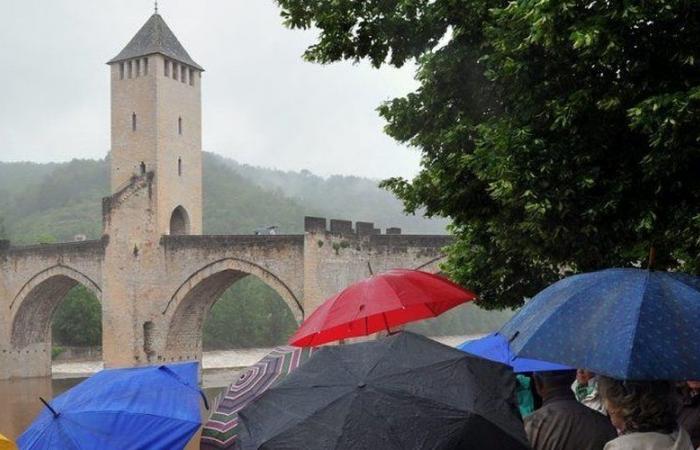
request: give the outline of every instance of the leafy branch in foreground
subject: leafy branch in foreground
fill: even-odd
[[[306,50],[306,59],[323,64],[341,60],[368,60],[375,68],[386,64],[398,67],[413,59],[418,65],[418,90],[379,106],[379,112],[387,121],[386,132],[399,142],[411,144],[422,152],[422,169],[414,179],[391,178],[382,184],[402,199],[408,212],[424,207],[429,215],[450,217],[455,238],[444,270],[456,280],[480,293],[480,305],[491,308],[513,307],[565,273],[641,264],[652,246],[657,250],[657,268],[700,272],[700,4],[684,1],[620,2],[441,0],[327,0],[317,1],[277,0],[287,27],[319,29],[318,41]]]

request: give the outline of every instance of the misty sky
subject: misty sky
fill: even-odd
[[[278,7],[270,0],[208,0],[204,1],[161,0],[158,5],[162,16],[196,62],[203,66],[203,149],[250,164],[289,170],[307,169],[320,175],[351,174],[380,178],[397,175],[410,176],[418,171],[419,151],[402,146],[382,133],[383,122],[374,109],[383,101],[415,89],[414,68],[373,70],[367,63],[355,65],[346,62],[324,66],[303,61],[300,54],[315,39],[315,31],[288,30],[282,26]],[[109,74],[105,62],[117,54],[153,12],[153,3],[146,0],[0,0],[0,68],[0,161],[65,161],[74,158],[103,158],[109,149]]]

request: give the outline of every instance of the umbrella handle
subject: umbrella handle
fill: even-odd
[[[59,413],[53,409],[49,403],[41,397],[39,397],[40,401],[51,411],[54,417],[54,418],[58,418],[60,414],[61,413]]]

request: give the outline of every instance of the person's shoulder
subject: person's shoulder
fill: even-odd
[[[688,434],[684,430],[680,429],[673,433],[668,434],[653,432],[641,432],[622,435],[608,442],[603,450],[642,450],[664,448],[679,450],[693,450]]]

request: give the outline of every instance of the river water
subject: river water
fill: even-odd
[[[102,363],[97,360],[87,362],[66,362],[54,364],[52,370],[53,374],[51,378],[33,378],[6,380],[0,380],[0,433],[15,440],[30,424],[43,407],[39,397],[49,400],[70,388],[92,374],[102,369]],[[271,348],[256,348],[221,351],[205,352],[203,356],[203,366],[202,387],[210,403],[219,395],[241,369],[256,362],[272,350]],[[433,338],[448,345],[453,346],[469,338],[465,335]],[[186,447],[189,450],[199,449],[199,432]],[[202,408],[202,417],[205,422],[209,412]]]

